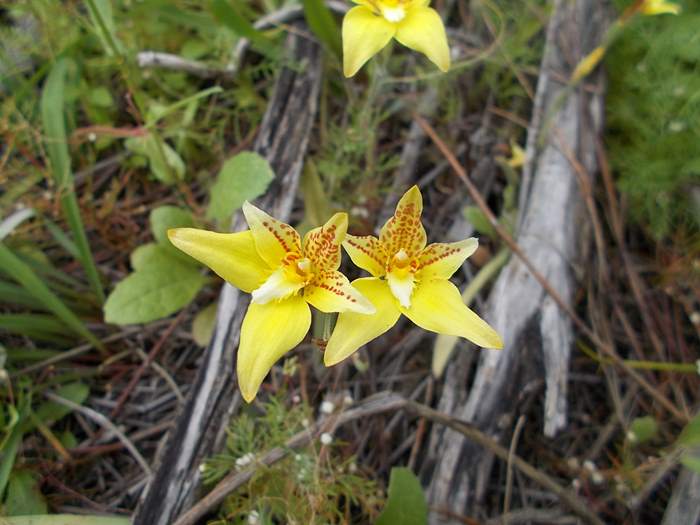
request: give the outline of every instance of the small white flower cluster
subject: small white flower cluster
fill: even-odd
[[[256,525],[260,523],[259,517],[259,513],[254,510],[249,513],[247,521],[249,525]]]
[[[236,469],[240,470],[244,468],[250,464],[256,459],[253,453],[247,453],[240,457],[235,460]]]
[[[333,440],[333,436],[329,433],[325,432],[321,434],[320,439],[321,443],[325,446],[327,446],[331,444]]]
[[[328,415],[332,414],[335,410],[335,405],[332,401],[325,400],[321,403],[320,408],[320,413]]]
[[[602,474],[598,469],[596,465],[590,460],[585,460],[583,464],[583,468],[590,473],[590,477],[593,484],[600,485],[604,483],[605,479]]]

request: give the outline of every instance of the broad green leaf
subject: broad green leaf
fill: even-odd
[[[159,267],[163,268],[173,264],[182,264],[191,265],[199,268],[201,267],[197,261],[185,253],[180,251],[168,242],[168,244],[148,243],[137,248],[133,251],[130,257],[131,266],[135,271],[139,271],[149,267]]]
[[[163,140],[155,134],[151,133],[145,136],[131,138],[125,141],[126,148],[135,153],[145,156],[148,160],[150,169],[153,175],[159,180],[167,184],[171,184],[184,179],[186,171],[184,162],[177,152]]]
[[[161,206],[151,211],[149,218],[152,232],[157,242],[171,246],[167,236],[167,230],[171,228],[186,227],[191,227],[195,225],[194,220],[190,211],[174,206]]]
[[[274,177],[274,173],[266,160],[258,154],[251,152],[243,152],[227,160],[222,167],[210,191],[210,202],[207,212],[207,218],[223,222],[228,220],[233,212],[240,208],[246,199],[250,201],[263,194]]]
[[[193,320],[192,327],[192,335],[195,342],[202,347],[207,347],[213,335],[216,322],[217,303],[213,303],[200,311]]]
[[[166,267],[148,265],[130,275],[118,284],[108,298],[104,308],[106,322],[120,325],[144,323],[168,316],[186,306],[196,295],[205,282],[205,277],[201,275],[198,268],[174,260]]]
[[[130,254],[130,262],[134,271],[138,271],[150,266],[158,266],[165,267],[172,259],[171,255],[167,249],[162,245],[154,243],[148,243],[138,247]]]
[[[39,489],[37,477],[32,473],[28,471],[16,471],[11,474],[8,485],[7,496],[5,502],[5,511],[8,516],[23,516],[30,515],[45,514],[48,510],[46,502]]]
[[[0,267],[34,297],[42,303],[44,307],[53,313],[76,333],[84,337],[98,347],[103,345],[89,332],[77,317],[46,285],[33,271],[30,267],[10,251],[4,244],[0,242]]]
[[[651,416],[645,416],[643,417],[635,418],[630,425],[629,433],[630,440],[635,444],[640,444],[648,441],[652,439],[657,435],[658,429],[658,425],[655,419]]]
[[[50,515],[40,515],[16,517],[3,518],[2,525],[131,525],[130,519],[125,517],[91,516],[81,515],[54,514]]]
[[[428,509],[425,497],[420,482],[410,469],[396,467],[391,470],[387,504],[374,525],[423,525],[427,524]]]

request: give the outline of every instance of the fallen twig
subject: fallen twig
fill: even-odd
[[[422,404],[404,398],[397,394],[385,392],[372,396],[358,406],[341,413],[336,417],[318,423],[312,427],[295,435],[287,441],[283,447],[277,447],[267,452],[248,469],[240,472],[233,472],[220,481],[215,488],[176,521],[174,525],[194,525],[197,521],[222,503],[227,495],[250,480],[255,473],[258,466],[269,466],[285,458],[289,452],[304,446],[309,443],[323,432],[333,432],[336,428],[349,422],[394,410],[406,409],[420,417],[446,426],[462,434],[470,440],[485,448],[504,461],[509,462],[526,476],[552,492],[573,511],[587,522],[596,525],[604,525],[602,521],[574,494],[560,485],[554,480],[499,444],[493,439],[476,428]]]

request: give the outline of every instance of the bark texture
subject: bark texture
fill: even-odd
[[[576,63],[598,44],[605,27],[606,14],[599,1],[592,0],[557,0],[549,24],[531,124],[528,132],[527,159],[521,190],[517,243],[565,301],[571,304],[575,283],[574,269],[582,246],[588,237],[579,177],[589,177],[596,171],[595,138],[602,128],[602,90],[570,89],[566,83]],[[484,316],[504,338],[503,351],[481,351],[473,385],[468,389],[471,355],[463,350],[449,366],[438,410],[474,424],[487,433],[500,438],[513,426],[519,398],[532,385],[544,379],[546,386],[544,405],[545,434],[551,437],[566,424],[566,399],[570,348],[573,341],[572,327],[567,316],[542,288],[519,259],[513,256],[496,281]],[[432,507],[446,511],[433,513],[430,523],[444,523],[449,512],[463,516],[473,501],[483,496],[493,460],[492,456],[454,432],[436,427],[432,432],[429,448],[431,452],[423,467],[423,474],[430,479],[429,497]],[[571,162],[572,158],[585,167],[586,174],[577,173]]]

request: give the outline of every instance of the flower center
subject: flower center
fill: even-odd
[[[264,283],[257,289],[252,292],[252,302],[260,304],[264,304],[273,300],[285,299],[296,293],[309,283],[313,277],[311,261],[307,258],[300,258],[299,254],[289,253],[282,262],[282,266],[272,273]]]
[[[404,308],[409,308],[412,301],[410,301],[415,285],[415,274],[417,263],[414,258],[413,260],[402,247],[393,257],[387,268],[387,280],[392,293],[394,296]]]
[[[307,257],[302,259],[298,260],[294,266],[295,274],[300,277],[305,283],[309,282],[311,275],[311,262]]]

